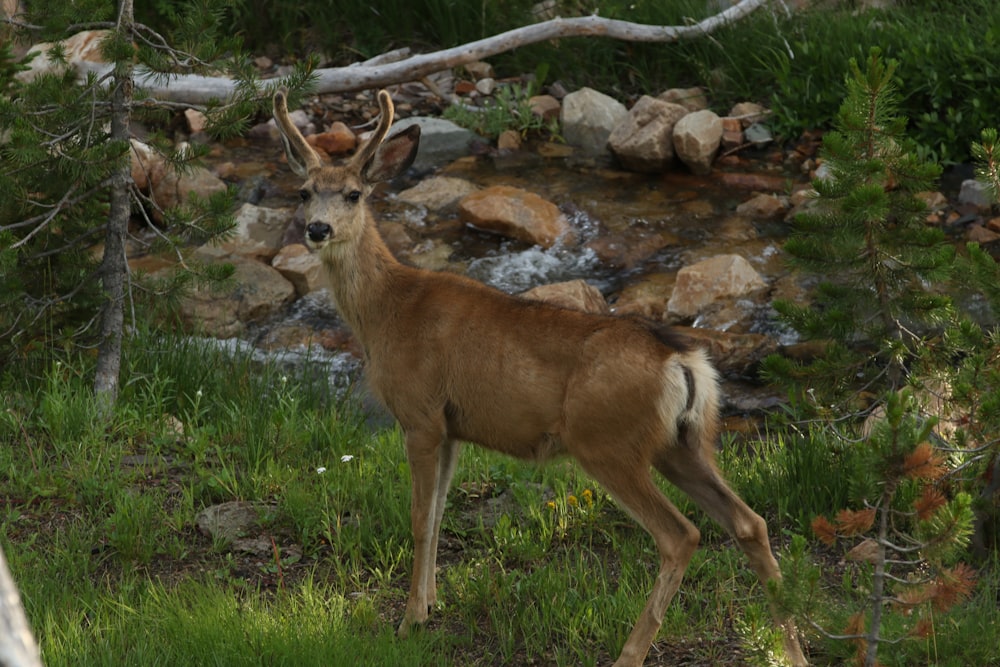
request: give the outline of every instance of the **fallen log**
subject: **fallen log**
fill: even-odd
[[[769,0],[742,0],[730,8],[696,23],[684,26],[655,26],[593,16],[569,18],[555,18],[515,29],[463,45],[426,54],[419,54],[388,62],[381,58],[350,66],[315,70],[315,90],[316,94],[351,92],[389,86],[419,80],[433,73],[456,67],[528,45],[544,41],[570,37],[602,37],[626,41],[666,43],[704,36],[727,24],[742,19],[765,4]],[[162,101],[203,106],[213,100],[223,102],[232,96],[237,85],[231,78],[188,74],[166,75],[136,68],[135,85],[143,89],[152,97]],[[111,65],[80,61],[77,66],[82,76],[90,71],[104,77],[110,70]]]

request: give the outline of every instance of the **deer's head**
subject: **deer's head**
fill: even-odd
[[[315,250],[321,250],[329,246],[354,243],[363,233],[369,219],[366,200],[375,184],[393,178],[412,164],[418,147],[420,128],[415,124],[387,139],[395,110],[390,96],[384,89],[377,94],[381,115],[376,129],[347,162],[339,166],[326,165],[315,150],[307,142],[288,116],[286,89],[281,89],[273,97],[274,115],[290,168],[305,181],[298,192],[304,204],[306,227],[306,244]]]

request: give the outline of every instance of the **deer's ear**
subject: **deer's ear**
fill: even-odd
[[[305,179],[309,171],[323,165],[318,155],[306,141],[289,117],[287,106],[287,92],[282,88],[273,96],[273,112],[276,123],[289,165],[293,172]]]
[[[413,162],[416,156],[419,145],[420,125],[412,125],[390,137],[381,143],[363,168],[363,175],[366,180],[373,183],[392,179],[407,169]]]

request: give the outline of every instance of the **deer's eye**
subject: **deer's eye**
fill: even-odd
[[[361,192],[358,190],[352,190],[346,194],[346,198],[349,202],[353,203],[357,203],[361,198]]]
[[[304,202],[308,201],[312,195],[308,190],[302,189],[298,192],[300,199]]]

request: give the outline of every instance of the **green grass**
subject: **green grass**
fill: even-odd
[[[602,665],[614,659],[644,602],[658,561],[651,539],[570,461],[537,468],[471,447],[464,448],[444,523],[439,576],[440,601],[427,628],[402,642],[392,632],[405,604],[412,553],[408,519],[409,481],[401,437],[396,429],[371,430],[357,407],[334,399],[325,386],[239,356],[232,357],[194,342],[144,334],[130,342],[119,405],[111,421],[102,420],[89,388],[91,359],[36,360],[0,375],[5,407],[0,414],[0,536],[47,665],[496,665],[501,664]],[[781,647],[761,590],[740,552],[679,493],[667,488],[678,507],[701,527],[704,540],[664,621],[658,650],[703,664],[772,665]],[[740,493],[769,519],[773,536],[784,542],[817,512],[844,505],[850,490],[829,475],[830,466],[848,466],[851,456],[814,437],[763,442],[751,455],[730,445],[720,463]],[[933,661],[928,648],[907,644],[922,664],[984,664],[991,654],[989,626],[1000,620],[991,592],[997,583],[997,564],[987,568],[976,599],[944,618]],[[203,507],[232,499],[263,503],[259,531],[272,547],[265,553],[241,553],[198,532],[194,517]],[[814,664],[837,664],[837,646],[812,636]]]

